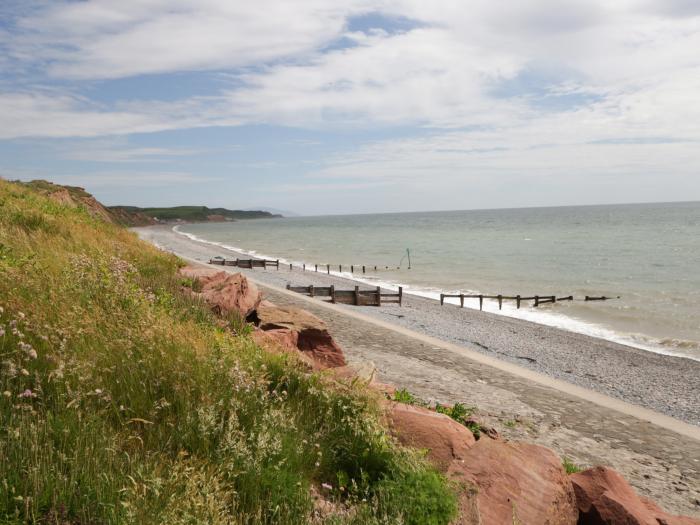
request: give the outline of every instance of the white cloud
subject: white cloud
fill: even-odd
[[[88,79],[121,77],[134,75],[188,70],[227,69],[309,52],[333,38],[341,31],[347,15],[361,8],[363,2],[345,2],[340,6],[320,0],[308,0],[301,2],[280,2],[272,0],[260,0],[256,2],[235,2],[216,0],[155,0],[114,2],[110,0],[94,0],[90,2],[57,2],[23,19],[20,24],[24,31],[13,47],[18,54],[32,48],[39,57],[47,61],[49,73],[53,76]]]
[[[473,184],[496,196],[507,187],[533,181],[527,190],[565,184],[609,188],[612,181],[647,185],[650,176],[662,173],[682,189],[697,191],[700,132],[700,10],[689,0],[621,0],[610,2],[584,0],[509,2],[446,0],[358,0],[341,4],[315,0],[284,3],[268,0],[252,3],[206,0],[149,0],[114,2],[95,0],[89,2],[51,3],[20,18],[16,30],[0,35],[0,44],[15,67],[44,68],[50,77],[74,86],[85,80],[179,71],[226,70],[231,85],[216,95],[169,102],[137,99],[98,105],[86,98],[22,86],[0,95],[0,138],[29,136],[86,137],[150,132],[201,126],[227,126],[258,123],[322,129],[418,126],[431,130],[429,137],[406,140],[388,139],[327,160],[325,169],[313,172],[303,187],[314,192],[360,189],[367,184],[393,185],[421,196],[443,186],[458,192]],[[387,30],[347,32],[349,16],[374,11],[415,20],[415,28],[398,32]],[[92,152],[95,159],[128,160],[168,156],[168,152],[143,148],[130,151],[98,150]],[[325,47],[342,37],[353,45]]]

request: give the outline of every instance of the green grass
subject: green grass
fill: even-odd
[[[562,461],[562,464],[567,474],[572,474],[577,473],[582,471],[582,468],[568,459],[568,458],[564,457]]]
[[[181,289],[185,284],[175,273],[182,262],[141,242],[129,231],[93,218],[82,208],[62,206],[26,186],[0,181],[0,523],[131,523],[296,524],[309,522],[313,511],[310,488],[324,483],[333,487],[329,496],[342,511],[316,522],[340,524],[447,524],[456,513],[455,497],[446,480],[426,463],[419,453],[397,446],[383,426],[375,394],[356,384],[340,384],[323,375],[311,374],[291,355],[270,353],[250,340],[244,321],[231,317],[224,328],[205,305]]]

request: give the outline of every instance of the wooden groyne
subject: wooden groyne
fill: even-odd
[[[330,274],[337,266],[339,274],[343,272],[343,268],[349,269],[351,274],[358,273],[366,274],[373,271],[392,270],[395,268],[386,265],[382,266],[378,265],[346,265],[340,264],[336,265],[326,264],[321,265],[317,264],[313,265],[314,266],[303,263],[300,268],[303,272],[310,271],[326,273]],[[250,269],[255,268],[265,268],[272,267],[280,270],[280,260],[276,260],[258,259],[254,258],[248,259],[227,259],[220,257],[211,258],[209,263],[215,265],[232,266]],[[294,268],[293,263],[289,263],[289,269],[291,272]],[[401,269],[401,266],[394,269]]]
[[[533,301],[533,306],[537,307],[543,304],[575,300],[573,295],[559,297],[552,295],[545,295],[523,296],[519,295],[511,296],[504,295],[462,294],[440,294],[440,304],[444,305],[445,299],[452,298],[456,298],[460,300],[460,307],[464,308],[464,303],[465,299],[479,299],[479,309],[483,310],[484,299],[498,300],[499,310],[501,310],[504,301],[509,300],[515,301],[518,309],[520,309],[522,303]],[[584,301],[603,301],[621,297],[591,296],[585,296]]]
[[[257,267],[266,269],[268,267],[273,267],[279,270],[280,266],[279,260],[255,259],[227,259],[218,257],[210,259],[209,263],[216,265],[229,266],[252,269]]]
[[[288,284],[286,289],[313,297],[330,297],[332,303],[350,304],[358,306],[380,306],[383,304],[395,304],[402,305],[403,292],[403,288],[399,287],[397,292],[383,292],[379,286],[372,290],[360,290],[359,286],[355,286],[354,290],[336,290],[334,284],[328,287],[311,285],[307,286],[293,286]]]

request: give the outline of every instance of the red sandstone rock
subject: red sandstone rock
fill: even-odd
[[[608,467],[596,467],[570,476],[575,491],[577,504],[580,514],[579,525],[700,525],[700,520],[687,517],[669,515],[653,502],[638,495],[620,473]]]
[[[471,510],[463,501],[461,506],[472,512],[468,520],[461,523],[473,523],[481,525],[498,525],[515,523],[525,525],[573,525],[577,523],[578,513],[572,484],[562,467],[560,458],[551,450],[541,446],[522,443],[511,443],[481,438],[466,454],[464,460],[452,462],[447,472],[451,479],[465,483],[472,498]]]
[[[323,321],[307,311],[292,307],[277,307],[265,301],[257,309],[257,315],[259,322],[259,328],[265,331],[286,329],[297,333],[297,348],[306,355],[312,358],[317,368],[332,368],[345,366],[346,362],[342,350],[333,339]]]
[[[427,449],[430,461],[439,469],[445,473],[453,462],[463,460],[469,450],[476,442],[472,433],[465,427],[445,415],[420,407],[393,402],[389,404],[390,410],[388,416],[391,429],[402,444],[421,449]]]
[[[219,314],[230,312],[237,312],[244,318],[248,317],[259,305],[262,299],[262,294],[253,283],[249,282],[245,276],[239,273],[233,274],[222,271],[215,272],[208,268],[192,268],[188,267],[181,269],[180,273],[185,276],[197,279],[202,290],[197,293]]]
[[[289,329],[276,329],[265,331],[256,328],[251,334],[252,339],[268,351],[274,351],[294,353],[309,370],[313,369],[315,364],[313,360],[308,356],[299,351],[297,347],[298,333]]]

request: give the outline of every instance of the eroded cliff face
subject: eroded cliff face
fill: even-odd
[[[139,212],[132,212],[123,208],[107,208],[83,188],[74,186],[65,186],[42,180],[35,180],[23,184],[31,187],[55,201],[63,205],[74,207],[82,206],[94,217],[110,223],[119,224],[126,226],[144,226],[157,223],[153,218]]]

